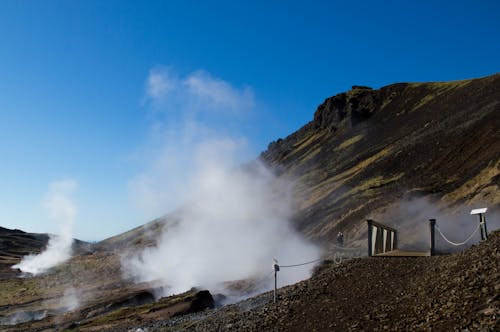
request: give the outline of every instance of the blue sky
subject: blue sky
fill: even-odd
[[[159,211],[136,201],[144,179],[154,184],[164,161],[158,154],[188,149],[205,136],[186,139],[187,144],[170,139],[166,145],[163,140],[185,134],[188,123],[210,136],[216,133],[246,142],[240,161],[255,157],[272,141],[289,134],[311,120],[316,107],[327,97],[348,90],[354,84],[378,87],[395,82],[454,80],[488,75],[500,71],[500,3],[494,1],[140,1],[0,1],[0,226],[39,232],[58,231],[48,220],[42,199],[53,181],[74,180],[78,185],[73,197],[78,208],[75,236],[88,240],[99,240],[146,222]],[[175,191],[165,189],[164,196]]]

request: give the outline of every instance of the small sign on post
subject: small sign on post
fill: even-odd
[[[276,299],[277,285],[277,272],[280,271],[280,266],[279,268],[278,261],[275,259],[273,259],[273,263],[274,277],[274,303],[276,303]]]
[[[488,238],[488,234],[486,222],[484,215],[487,211],[487,208],[478,208],[480,209],[475,209],[471,210],[470,214],[473,215],[479,215],[479,219],[481,235],[481,240],[485,240]]]

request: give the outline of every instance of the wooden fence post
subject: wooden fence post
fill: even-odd
[[[368,256],[371,257],[373,253],[372,252],[372,236],[373,220],[368,219],[367,221],[368,229]]]
[[[430,252],[431,256],[435,255],[435,229],[436,219],[429,219],[430,225],[430,236],[431,234],[430,241]]]

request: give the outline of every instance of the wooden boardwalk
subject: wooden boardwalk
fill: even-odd
[[[415,251],[401,250],[395,249],[397,250],[388,251],[384,253],[379,253],[372,256],[376,257],[420,257],[431,256],[431,252],[429,251]]]

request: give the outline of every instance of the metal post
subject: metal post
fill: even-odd
[[[486,240],[488,237],[488,233],[486,219],[484,215],[483,214],[483,218],[484,228]]]
[[[275,269],[274,276],[274,303],[276,303],[276,299],[277,285],[277,272]]]
[[[486,239],[484,234],[484,230],[482,220],[482,213],[480,213],[479,216],[480,231],[481,235],[481,240],[485,240]]]
[[[480,213],[479,215],[480,221],[481,235],[481,239],[483,240],[487,240],[488,236],[487,227],[485,217],[483,213]],[[483,235],[484,233],[484,237]]]
[[[481,240],[486,240],[488,236],[487,231],[486,221],[484,215],[484,213],[486,213],[488,209],[489,208],[477,208],[479,209],[475,209],[471,210],[470,214],[473,215],[477,214],[478,216],[479,214],[479,225],[481,233]]]
[[[373,220],[368,219],[367,221],[368,227],[368,256],[371,257],[373,253],[372,252],[372,230],[373,224],[372,226]]]
[[[273,268],[274,270],[274,291],[273,295],[274,303],[276,303],[277,285],[277,273],[280,269],[279,264],[278,266],[278,262],[275,258],[274,260]]]
[[[436,219],[429,219],[430,225],[430,236],[431,234],[430,241],[430,252],[431,256],[434,256],[435,254],[435,229]]]

